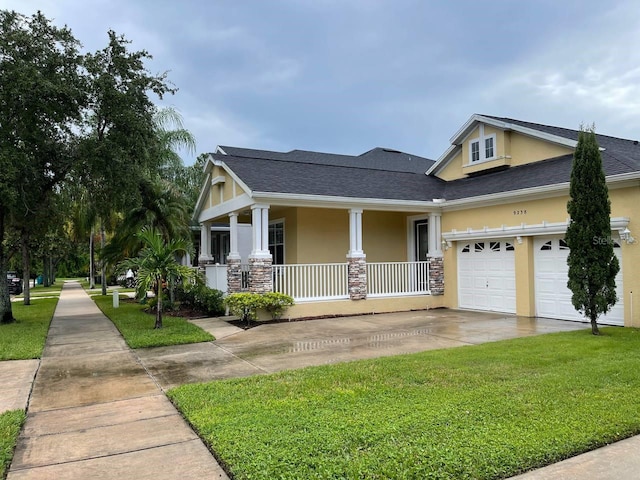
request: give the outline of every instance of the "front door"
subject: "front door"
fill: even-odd
[[[414,225],[415,245],[415,255],[416,261],[425,261],[429,259],[427,258],[428,252],[428,220],[422,220],[420,221],[416,221]]]

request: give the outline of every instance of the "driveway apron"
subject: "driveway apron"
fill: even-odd
[[[47,341],[30,399],[26,423],[21,433],[7,480],[40,479],[179,479],[228,478],[202,442],[186,423],[136,358],[110,320],[104,316],[77,282],[66,282],[51,324]]]

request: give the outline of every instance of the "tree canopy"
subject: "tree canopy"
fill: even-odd
[[[187,229],[186,206],[182,192],[164,181],[162,175],[181,177],[185,168],[175,152],[176,148],[194,149],[195,140],[183,126],[176,111],[160,108],[153,102],[177,91],[168,79],[167,73],[151,74],[146,65],[153,57],[145,50],[133,50],[125,37],[112,31],[107,32],[107,46],[93,53],[80,53],[81,44],[67,27],[57,28],[40,12],[29,17],[12,11],[0,10],[0,177],[0,275],[5,276],[9,255],[20,250],[26,275],[31,263],[30,250],[37,248],[44,255],[59,251],[61,235],[67,235],[70,242],[85,238],[93,243],[99,229],[104,244],[106,235],[126,220],[138,230],[144,225],[154,225],[169,235],[185,233]],[[6,282],[0,283],[0,323],[13,320]],[[62,225],[56,205],[65,209]],[[127,234],[134,236],[131,226]]]
[[[46,204],[47,197],[67,175],[76,159],[77,127],[86,103],[86,79],[82,72],[83,58],[79,52],[80,45],[69,29],[56,27],[39,12],[29,17],[10,11],[0,11],[0,172],[0,273],[5,279],[7,266],[7,252],[4,243],[7,226],[11,224],[21,229],[28,238],[33,229],[35,213]],[[6,282],[0,283],[0,323],[12,322],[13,318]]]

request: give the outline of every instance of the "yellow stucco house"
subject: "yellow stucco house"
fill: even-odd
[[[284,153],[219,146],[206,165],[206,178],[194,216],[203,226],[199,261],[209,277],[226,275],[228,291],[279,291],[294,296],[297,304],[286,313],[291,318],[448,307],[583,321],[571,304],[567,281],[567,247],[563,238],[568,223],[567,204],[572,157],[578,135],[578,131],[494,116],[474,115],[451,137],[451,146],[436,161],[388,149],[377,148],[356,157],[296,150]],[[638,142],[597,134],[610,195],[612,240],[622,268],[617,278],[618,304],[599,322],[614,325],[640,326],[634,307],[640,290],[640,248],[635,239],[634,209],[640,202],[640,146]],[[229,239],[223,264],[213,262],[210,224],[229,223]],[[251,225],[252,249],[244,258],[238,251],[238,225]]]

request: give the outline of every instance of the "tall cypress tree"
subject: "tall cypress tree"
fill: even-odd
[[[593,128],[581,129],[574,155],[570,183],[570,198],[567,207],[571,219],[565,239],[571,251],[567,261],[569,267],[567,287],[572,291],[572,302],[575,308],[590,320],[593,334],[598,335],[597,319],[602,314],[607,313],[617,300],[616,292],[615,277],[619,270],[619,263],[614,253],[610,222],[610,202],[598,142]]]

